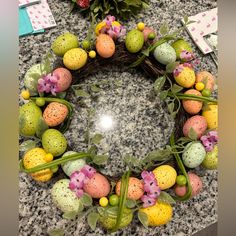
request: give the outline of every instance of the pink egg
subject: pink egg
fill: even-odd
[[[59,88],[59,92],[62,92],[69,88],[71,84],[72,80],[72,76],[69,70],[68,70],[64,68],[58,68],[53,71],[53,74],[57,75],[59,78],[58,82],[57,83],[57,84]]]
[[[183,186],[175,185],[174,190],[176,195],[181,197],[185,195],[187,191],[187,187],[185,185]]]
[[[154,34],[155,32],[152,28],[146,27],[145,27],[143,31],[142,31],[144,36],[144,40],[147,41],[148,39],[148,35],[153,32]]]
[[[202,135],[203,135],[207,128],[207,122],[205,118],[205,117],[198,115],[194,115],[196,116],[193,116],[186,121],[183,127],[183,132],[184,136],[188,137],[189,132],[191,128],[196,132],[198,140]]]
[[[85,192],[91,196],[93,198],[99,198],[104,197],[108,195],[110,191],[110,185],[108,181],[104,176],[99,173],[95,173],[95,175],[86,183],[85,183],[83,188]]]

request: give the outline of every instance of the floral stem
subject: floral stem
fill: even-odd
[[[177,200],[182,201],[188,200],[191,196],[192,192],[192,189],[189,178],[184,166],[180,157],[178,153],[175,152],[174,155],[177,162],[178,166],[180,169],[182,173],[186,178],[187,182],[187,191],[185,195],[181,197],[172,197]],[[175,144],[174,135],[173,132],[170,139],[170,143],[174,151],[176,151]]]
[[[39,165],[35,167],[29,169],[25,169],[23,165],[23,160],[21,160],[19,164],[20,170],[22,172],[29,173],[33,173],[46,169],[54,167],[64,163],[68,161],[71,161],[83,158],[87,158],[91,156],[87,153],[75,153],[77,154],[73,154],[63,157],[60,158],[44,164]]]

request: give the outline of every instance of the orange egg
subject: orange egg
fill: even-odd
[[[202,108],[203,103],[199,101],[191,100],[183,100],[182,102],[184,110],[188,113],[193,115],[199,113]],[[190,89],[188,90],[183,94],[190,94],[200,96],[202,96],[202,94],[198,91],[194,89]]]
[[[129,180],[128,192],[127,196],[129,199],[136,200],[140,199],[143,195],[144,193],[144,189],[143,182],[140,180],[134,177],[130,177]],[[116,193],[119,197],[120,193],[121,181],[119,181],[116,185]]]
[[[215,77],[210,73],[206,71],[202,71],[198,73],[197,72],[196,78],[196,82],[203,82],[205,85],[205,89],[209,89],[212,92],[214,89],[215,81]]]
[[[69,88],[72,81],[72,76],[69,70],[68,70],[64,68],[58,68],[53,71],[53,74],[58,76],[59,80],[57,81],[57,85],[59,88],[59,92],[62,92]]]
[[[99,173],[95,173],[93,177],[86,182],[83,187],[83,190],[93,198],[99,198],[104,197],[108,195],[110,191],[110,185],[108,181],[104,176]]]
[[[64,121],[68,114],[68,109],[66,105],[56,102],[50,102],[46,108],[43,113],[43,117],[45,121],[48,126],[52,127],[56,126],[60,124]]]
[[[96,44],[96,49],[99,55],[104,58],[110,58],[115,52],[115,44],[113,40],[109,35],[105,34],[101,34],[97,37]]]

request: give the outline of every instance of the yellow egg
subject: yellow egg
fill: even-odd
[[[45,150],[41,148],[34,148],[26,152],[26,153],[23,158],[23,164],[26,170],[37,166],[43,164],[47,163],[46,162],[45,158],[46,154]],[[41,171],[40,171],[30,174],[34,180],[42,182],[46,182],[46,181],[50,180],[53,174],[51,170],[50,169],[46,169]]]
[[[86,51],[81,48],[74,48],[72,49],[71,49],[65,53],[63,58],[63,62],[66,67],[71,70],[77,70],[81,68],[85,65],[87,61],[87,56],[88,58]]]
[[[175,184],[177,175],[176,170],[172,167],[168,165],[162,165],[156,168],[152,171],[154,174],[159,186],[161,190],[163,190],[167,189],[171,187]]]
[[[101,22],[96,25],[95,32],[95,34],[98,36],[100,34],[100,30],[104,27],[106,26],[106,22],[104,21]],[[113,21],[112,24],[112,26],[117,26],[117,27],[121,25],[118,21]]]
[[[177,75],[174,74],[175,81],[181,86],[185,88],[189,88],[193,86],[195,84],[196,78],[195,73],[193,69],[186,66],[184,66],[181,64],[177,67],[181,69],[181,72]]]
[[[148,217],[148,226],[158,226],[167,224],[171,219],[173,214],[173,210],[171,205],[167,203],[162,202],[158,202],[153,206],[145,208],[141,208],[140,211],[146,213]]]
[[[115,44],[112,38],[108,35],[104,34],[100,34],[97,38],[96,43],[96,49],[99,55],[104,58],[110,58],[115,52]]]
[[[205,117],[206,121],[207,121],[207,125],[208,129],[217,129],[218,127],[218,105],[211,104],[209,105],[208,105],[206,109],[202,112],[202,116]]]

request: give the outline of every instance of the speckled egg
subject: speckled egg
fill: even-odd
[[[186,112],[192,115],[194,115],[198,113],[199,113],[202,108],[203,104],[201,101],[189,100],[182,100],[183,107]],[[202,94],[198,91],[194,89],[190,89],[188,90],[183,94],[197,95],[195,96],[202,96]]]
[[[202,166],[205,168],[211,170],[217,169],[218,161],[218,147],[219,146],[215,145],[213,150],[211,152],[207,152],[207,153],[204,160],[203,159]]]
[[[70,72],[70,71],[65,68],[58,68],[54,70],[53,73],[55,75],[59,78],[57,82],[57,87],[58,85],[59,92],[62,92],[66,90],[70,87],[72,80],[72,76]]]
[[[155,54],[153,54],[156,60],[162,64],[166,65],[170,63],[172,63],[176,61],[176,54],[174,48],[172,47],[167,43],[164,43],[155,48],[154,53]]]
[[[74,192],[69,189],[69,184],[70,180],[68,179],[61,179],[54,184],[51,190],[51,194],[53,202],[61,211],[66,212],[77,211],[79,207],[80,203],[80,199],[78,198]]]
[[[58,56],[62,56],[69,50],[73,48],[77,48],[79,45],[78,39],[75,35],[68,32],[65,33],[61,35],[56,38],[52,45],[52,49],[54,53]]]
[[[161,190],[164,190],[170,188],[175,184],[176,180],[177,174],[175,169],[169,165],[162,165],[156,168],[152,171],[154,174],[158,184]]]
[[[180,55],[183,50],[190,52],[192,52],[192,48],[191,48],[190,44],[183,39],[179,39],[177,40],[170,45],[175,49],[176,53],[178,59],[180,59]]]
[[[144,189],[143,182],[140,180],[134,177],[130,177],[129,179],[128,192],[127,196],[129,199],[136,200],[140,199],[143,195],[144,193]],[[116,185],[116,193],[119,197],[120,195],[121,181],[118,181]]]
[[[187,66],[184,66],[183,64],[179,64],[175,69],[173,74],[174,76],[175,81],[181,86],[185,88],[190,88],[195,84],[196,78],[195,73],[193,69]]]
[[[202,188],[202,181],[200,177],[193,173],[189,172],[188,174],[190,182],[191,188],[192,186],[192,191],[191,198],[199,194]],[[185,195],[187,191],[187,187],[185,186],[180,186],[176,185],[174,189],[175,192],[177,196],[183,196]]]
[[[215,81],[215,77],[210,73],[206,71],[202,71],[196,74],[196,82],[203,82],[205,85],[205,89],[209,89],[212,92],[214,89]]]
[[[148,39],[148,35],[151,33],[155,33],[155,31],[151,28],[147,27],[146,26],[142,32],[144,36],[144,41],[146,42]]]
[[[142,32],[136,29],[132,29],[134,30],[129,31],[126,36],[125,43],[127,50],[131,53],[136,53],[142,49],[144,42],[144,36]]]
[[[86,51],[81,48],[73,48],[66,52],[63,57],[63,62],[66,67],[71,70],[77,70],[81,68],[86,64],[88,56],[87,55]]]
[[[206,155],[206,152],[204,146],[199,142],[191,142],[186,145],[183,152],[182,159],[185,166],[189,168],[195,168],[200,165],[203,161]]]
[[[83,167],[86,163],[84,159],[76,159],[78,160],[69,161],[62,164],[61,165],[62,168],[64,172],[67,176],[70,176],[72,173],[76,171],[80,171],[81,167],[82,169]],[[67,151],[69,152],[65,152],[62,157],[64,157],[74,154],[76,154],[76,152],[72,151]]]
[[[197,135],[198,140],[202,135],[203,135],[207,128],[207,123],[206,119],[203,116],[197,115],[190,117],[185,123],[183,127],[183,133],[185,137],[188,137],[189,132],[191,128],[194,130]]]
[[[217,129],[218,127],[218,105],[214,104],[210,104],[205,108],[207,109],[203,110],[202,115],[206,120],[208,129]]]
[[[43,117],[46,123],[49,127],[53,127],[58,125],[62,123],[66,118],[68,114],[68,109],[66,105],[56,102],[52,102],[48,104],[43,113]]]
[[[34,136],[39,128],[40,123],[39,122],[42,117],[42,113],[41,109],[33,102],[31,101],[21,106],[19,110],[19,123],[20,121],[19,127],[19,131],[21,135],[26,136]]]
[[[51,153],[54,157],[59,156],[63,154],[66,150],[67,146],[67,141],[63,134],[59,131],[55,129],[48,129],[43,133],[42,138],[42,145],[46,152]]]
[[[23,164],[26,170],[37,166],[43,164],[47,163],[47,160],[46,162],[45,157],[46,153],[44,149],[40,148],[33,148],[26,152],[23,158]],[[41,171],[40,171],[30,174],[33,179],[40,182],[45,182],[49,180],[50,180],[53,175],[52,171],[50,169],[46,169]]]
[[[158,226],[167,224],[171,219],[173,214],[173,209],[171,205],[170,204],[158,201],[157,202],[154,206],[153,206],[145,208],[141,208],[140,211],[146,213],[146,214],[148,218],[148,226]]]
[[[108,58],[112,57],[115,52],[115,44],[113,40],[109,35],[105,34],[99,34],[101,35],[97,36],[96,43],[96,49],[99,55],[104,58]]]
[[[95,173],[95,174],[89,181],[85,183],[83,188],[85,192],[91,196],[93,198],[99,198],[104,197],[108,195],[110,191],[110,184],[105,176],[104,176],[99,173]]]

